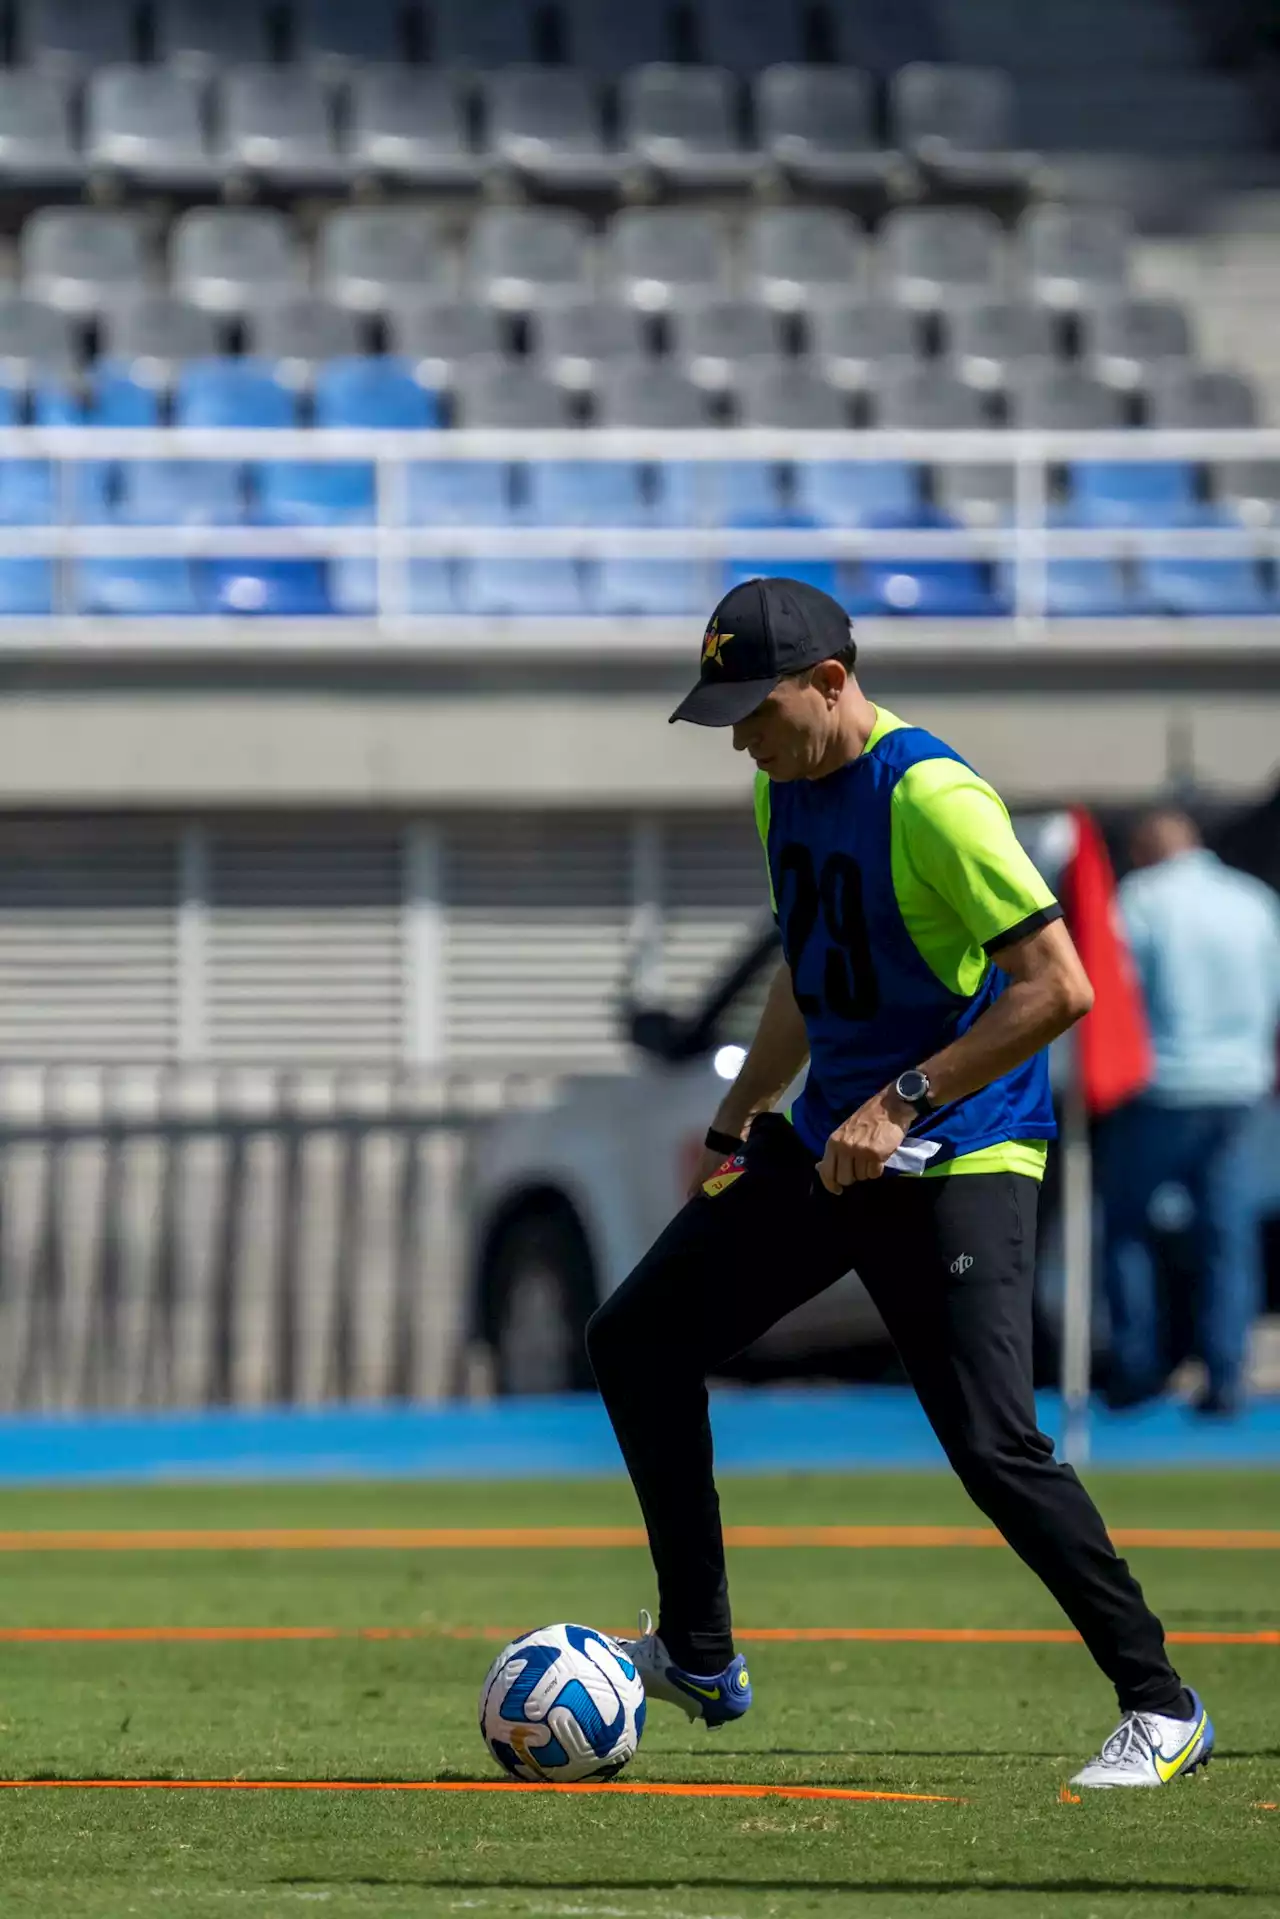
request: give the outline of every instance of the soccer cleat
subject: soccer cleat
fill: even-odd
[[[1195,1715],[1188,1721],[1154,1713],[1128,1712],[1099,1752],[1069,1783],[1087,1788],[1159,1787],[1207,1766],[1214,1750],[1215,1736],[1213,1725],[1197,1693],[1191,1692]]]
[[[692,1674],[675,1665],[654,1628],[650,1613],[642,1610],[639,1616],[640,1636],[634,1640],[619,1638],[616,1642],[640,1673],[646,1697],[667,1701],[680,1707],[691,1721],[701,1718],[708,1726],[714,1728],[742,1717],[751,1706],[753,1696],[746,1663],[739,1654],[717,1675]]]

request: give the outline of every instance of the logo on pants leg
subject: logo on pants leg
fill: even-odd
[[[951,1263],[950,1270],[953,1275],[960,1275],[971,1269],[974,1263],[973,1256],[966,1253],[962,1253]]]
[[[745,1155],[738,1155],[723,1162],[712,1177],[702,1184],[702,1192],[711,1198],[716,1196],[744,1174],[746,1167]]]

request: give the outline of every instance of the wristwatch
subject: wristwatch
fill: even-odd
[[[910,1069],[901,1073],[894,1083],[894,1091],[902,1101],[913,1108],[918,1119],[933,1111],[930,1101],[931,1083],[927,1074],[919,1069]]]

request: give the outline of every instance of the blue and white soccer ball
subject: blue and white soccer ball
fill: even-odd
[[[560,1783],[608,1779],[622,1770],[636,1752],[646,1719],[643,1685],[635,1667],[615,1641],[593,1629],[575,1624],[553,1624],[520,1636],[499,1653],[484,1680],[479,1703],[479,1727],[488,1749],[503,1769],[521,1780]]]

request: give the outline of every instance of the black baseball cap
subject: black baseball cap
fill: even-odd
[[[845,609],[831,596],[808,584],[790,578],[755,578],[733,588],[718,604],[703,637],[700,680],[669,718],[707,726],[729,726],[746,717],[774,688],[781,678],[822,662],[845,649],[852,639],[851,621]]]

